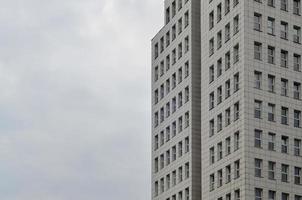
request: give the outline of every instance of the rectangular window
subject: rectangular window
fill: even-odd
[[[293,28],[293,42],[298,43],[300,43],[301,33],[301,27],[295,26]]]
[[[230,98],[231,93],[230,89],[231,91],[230,80],[229,80],[225,82],[225,98],[226,100],[229,96]]]
[[[284,11],[287,11],[288,9],[288,0],[281,0],[281,8],[280,9]]]
[[[230,23],[228,23],[225,27],[225,43],[230,40]]]
[[[217,77],[221,76],[222,74],[222,58],[220,58],[217,62]]]
[[[239,60],[239,45],[238,43],[235,47],[234,45],[233,52],[233,63],[237,63]]]
[[[261,89],[261,87],[262,83],[261,85],[262,79],[262,72],[256,71],[254,73],[254,87],[257,89]]]
[[[221,86],[217,88],[217,104],[220,104],[222,101],[222,86]]]
[[[234,162],[234,178],[236,179],[240,177],[240,160],[238,160]]]
[[[281,196],[281,200],[289,200],[289,194],[287,193],[282,193]]]
[[[263,189],[259,188],[255,188],[255,200],[262,200],[263,198]]]
[[[262,106],[262,101],[256,100],[254,102],[254,117],[260,119],[261,118]]]
[[[209,83],[213,82],[214,80],[214,66],[212,66],[214,65],[210,66],[209,71]]]
[[[274,122],[275,120],[275,104],[268,103],[268,121]]]
[[[280,66],[286,68],[288,67],[288,51],[282,50],[281,51],[280,62]]]
[[[282,136],[281,139],[281,153],[288,153],[288,142],[289,140],[287,136]]]
[[[262,148],[262,130],[260,130],[256,129],[254,132],[254,140],[255,138],[254,142],[254,146],[257,148]]]
[[[209,150],[210,154],[210,164],[211,164],[215,163],[215,156],[214,147],[210,148],[210,152]]]
[[[238,33],[239,31],[239,15],[236,15],[233,20],[233,33],[234,35]]]
[[[218,180],[217,187],[221,187],[223,183],[223,177],[222,170],[220,170],[217,172]]]
[[[231,139],[229,136],[227,139],[226,137],[225,144],[225,149],[226,155],[229,155],[231,152]]]
[[[275,64],[275,47],[269,46],[268,47],[268,63],[273,64]]]
[[[222,129],[222,114],[219,114],[217,117],[217,132],[220,132]]]
[[[214,107],[214,92],[212,92],[209,96],[209,110],[213,109]]]
[[[238,91],[239,89],[239,73],[236,73],[234,76],[234,92]]]
[[[258,60],[262,60],[262,44],[258,42],[254,42],[254,59]]]
[[[209,13],[209,29],[211,30],[214,26],[214,11],[213,11]]]
[[[294,155],[296,156],[300,156],[301,154],[301,140],[299,139],[294,139]]]
[[[217,34],[217,49],[220,49],[222,46],[222,33],[220,30]]]
[[[254,13],[254,30],[261,31],[262,21],[262,15],[258,13]]]
[[[210,191],[213,191],[215,187],[215,178],[214,174],[211,174],[210,177]]]
[[[301,55],[295,54],[294,55],[293,60],[294,66],[294,70],[297,71],[301,71]]]
[[[225,7],[225,15],[229,13],[230,11],[230,0],[225,0],[225,5],[224,3]]]
[[[186,137],[185,140],[185,153],[188,153],[190,150],[190,144],[189,137]]]
[[[294,170],[294,183],[298,185],[301,185],[301,168],[299,167],[295,167]]]
[[[284,107],[281,107],[281,124],[288,125],[288,108]]]
[[[262,177],[262,162],[264,162],[260,159],[256,159],[254,160],[255,168],[255,177]]]
[[[268,0],[267,2],[268,6],[275,7],[275,0]]]
[[[276,191],[269,190],[268,193],[268,200],[276,200]]]
[[[294,127],[299,128],[301,127],[301,111],[297,110],[294,110]]]
[[[293,13],[297,15],[300,15],[301,9],[301,4],[300,0],[293,0]]]
[[[185,14],[185,18],[184,16],[185,20],[185,26],[186,28],[189,24],[189,12],[188,10]]]
[[[268,34],[275,35],[275,19],[270,17],[268,17],[267,24],[267,30]]]
[[[239,132],[236,132],[234,135],[234,151],[238,150],[239,148],[239,138],[240,140],[239,136]]]
[[[240,200],[240,191],[238,188],[236,191],[235,189],[234,196],[235,196],[234,200]]]
[[[273,151],[275,151],[275,142],[276,134],[274,133],[270,133],[272,132],[268,133],[268,150]]]
[[[222,18],[222,4],[220,4],[222,3],[218,4],[217,9],[217,24]]]
[[[225,71],[229,69],[231,66],[231,58],[230,60],[231,56],[230,58],[230,52],[227,52],[225,55]]]
[[[276,163],[271,161],[269,161],[268,164],[268,179],[273,180],[275,180],[275,172],[276,168],[275,170],[276,166]]]
[[[226,166],[226,183],[227,183],[231,182],[231,165],[227,165],[229,166]]]
[[[223,156],[222,151],[222,143],[221,142],[217,144],[217,160],[221,160]]]
[[[210,38],[209,45],[209,56],[212,56],[214,53],[214,38],[212,38],[211,40]]]
[[[271,92],[275,92],[275,76],[271,75],[268,75],[268,91]]]
[[[214,135],[214,119],[212,119],[211,121],[210,119],[209,126],[209,135],[210,137]]]
[[[281,21],[281,26],[280,37],[283,39],[288,39],[288,23]]]

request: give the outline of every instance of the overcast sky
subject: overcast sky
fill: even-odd
[[[0,200],[146,200],[150,199],[150,74],[150,40],[161,27],[163,20],[163,0],[0,0],[0,169]]]

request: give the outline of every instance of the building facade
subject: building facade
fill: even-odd
[[[300,0],[165,0],[165,27],[152,39],[152,188],[152,199],[169,200],[238,200],[242,199],[269,200],[302,200],[302,160],[301,143],[302,139],[301,116],[302,106],[301,85],[302,81],[301,62],[302,49],[301,38],[302,17]]]

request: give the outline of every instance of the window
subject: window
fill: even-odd
[[[170,55],[167,55],[166,58],[166,70],[167,72],[170,68]]]
[[[210,66],[209,71],[209,83],[213,82],[214,80],[214,66],[212,66],[214,65]]]
[[[176,86],[176,73],[172,74],[172,88],[173,90]]]
[[[209,108],[210,110],[214,108],[214,92],[212,92],[209,96]]]
[[[176,146],[173,146],[172,149],[172,161],[175,161],[176,159]]]
[[[160,87],[160,99],[163,99],[165,94],[164,91],[164,85],[163,83]]]
[[[209,29],[211,30],[214,26],[214,11],[212,11],[209,15]]]
[[[281,21],[281,28],[280,37],[283,39],[288,39],[288,23],[284,22]]]
[[[158,102],[159,97],[158,96],[158,90],[157,88],[154,92],[154,101],[156,105]]]
[[[221,86],[217,88],[217,104],[220,104],[222,101],[222,86]]]
[[[210,191],[213,191],[215,186],[215,178],[214,174],[211,174],[210,177]]]
[[[166,10],[165,17],[166,15],[166,23],[167,25],[170,21],[170,8],[169,6]]]
[[[217,62],[217,77],[221,76],[222,74],[222,59],[220,58]]]
[[[230,52],[227,52],[225,55],[225,70],[228,70],[229,69],[231,65],[230,56]]]
[[[275,76],[271,75],[268,75],[268,91],[271,92],[275,92]]]
[[[167,126],[166,129],[166,141],[167,143],[170,139],[170,126]]]
[[[186,137],[185,140],[185,153],[188,153],[190,150],[190,146],[189,137]]]
[[[210,56],[214,54],[214,38],[212,38],[209,42],[209,54]]]
[[[189,37],[188,35],[185,39],[185,52],[186,54],[189,50]]]
[[[233,52],[233,62],[236,63],[239,61],[239,45],[238,43],[235,47],[234,45]]]
[[[157,111],[154,115],[154,126],[157,127],[159,123],[159,118],[158,113]]]
[[[214,147],[210,148],[210,164],[212,164],[216,161],[215,160]]]
[[[172,41],[175,40],[176,36],[176,27],[175,23],[172,27]]]
[[[262,79],[262,72],[255,71],[254,74],[254,87],[257,89],[261,89],[261,87],[262,83],[261,85]]]
[[[287,136],[282,136],[281,139],[281,153],[288,153],[288,140],[289,140]]]
[[[166,46],[167,48],[170,44],[170,34],[169,30],[166,34]]]
[[[167,190],[170,189],[170,174],[166,175],[166,184]]]
[[[157,58],[159,54],[159,50],[158,43],[156,43],[154,47],[154,54],[155,60]]]
[[[294,155],[296,156],[300,156],[301,154],[301,140],[299,139],[294,139]]]
[[[181,58],[183,54],[182,49],[182,43],[178,44],[178,59],[180,59]]]
[[[175,137],[176,135],[176,122],[175,120],[172,124],[172,137]]]
[[[268,121],[272,121],[271,122],[275,121],[275,105],[270,103],[268,103]]]
[[[262,147],[262,131],[257,129],[254,131],[254,139],[255,137],[254,145],[255,147],[260,148]]]
[[[175,169],[172,173],[172,185],[175,186],[176,184],[176,171]],[[176,200],[176,198],[174,199]]]
[[[267,30],[268,34],[275,35],[275,19],[270,17],[268,17],[267,26]]]
[[[287,11],[288,9],[288,0],[281,0],[281,8],[280,9],[284,11]]]
[[[255,188],[255,200],[262,200],[263,198],[263,189],[259,188]]]
[[[222,170],[219,170],[217,173],[218,178],[218,182],[217,187],[221,187],[223,183],[223,177]]]
[[[268,200],[276,200],[276,191],[269,190],[268,193]]]
[[[294,64],[294,70],[296,71],[300,71],[301,69],[301,56],[297,54],[294,54],[294,62],[293,60]]]
[[[220,49],[222,46],[222,33],[220,30],[217,34],[217,49]]]
[[[240,160],[236,160],[238,161],[235,161],[234,166],[234,178],[236,179],[240,177]]]
[[[176,14],[176,3],[174,0],[172,3],[172,19]]]
[[[185,64],[185,78],[189,76],[189,62],[188,60]]]
[[[176,97],[173,97],[172,100],[172,112],[173,114],[176,110]]]
[[[164,38],[163,36],[160,40],[160,52],[162,53],[164,50]]]
[[[281,67],[285,67],[285,69],[288,65],[288,51],[282,50],[281,49],[281,54],[280,59],[281,57],[280,63]]]
[[[185,102],[186,104],[189,100],[190,96],[188,95],[190,95],[189,91],[189,87],[187,86],[185,89]]]
[[[182,92],[179,92],[178,95],[178,108],[180,108],[183,104],[183,99],[182,101],[183,97]]]
[[[173,66],[176,62],[176,49],[173,49],[172,52],[172,64]]]
[[[157,134],[154,139],[154,150],[157,150],[159,147],[159,138]]]
[[[221,131],[222,129],[222,114],[219,114],[217,117],[217,132]]]
[[[158,65],[157,67],[156,65],[154,72],[154,81],[157,81],[159,77]]]
[[[276,163],[271,161],[268,161],[268,179],[273,180],[275,180],[275,169]]]
[[[301,28],[297,26],[294,26],[293,29],[294,30],[293,34],[294,32],[293,37],[293,42],[298,43],[300,43],[301,33]]]
[[[189,127],[190,121],[189,112],[186,112],[185,115],[185,127],[184,125],[185,128]]]
[[[226,200],[231,200],[231,193],[228,193],[226,196]]]
[[[178,170],[178,181],[179,183],[183,181],[183,172],[182,167],[179,167]]]
[[[160,181],[160,192],[163,193],[164,191],[164,179],[163,177]]]
[[[183,79],[182,73],[183,75],[182,71],[182,67],[181,66],[178,70],[178,83],[181,83]]]
[[[258,60],[262,60],[262,44],[258,42],[254,42],[254,59]]]
[[[190,197],[189,188],[186,188],[185,191],[185,200],[189,200]]]
[[[159,193],[158,190],[159,185],[158,187],[158,181],[156,181],[154,185],[155,195],[156,196],[158,196]]]
[[[210,137],[214,135],[214,119],[212,119],[211,121],[210,119],[209,126],[209,135]]]
[[[234,35],[239,32],[239,15],[238,15],[234,17],[233,22],[233,33]]]
[[[239,132],[236,132],[234,135],[234,151],[238,150],[239,148]]]
[[[166,82],[166,93],[168,94],[170,91],[170,79],[167,79]]]
[[[275,0],[268,0],[267,2],[268,6],[275,7]]]
[[[233,7],[235,7],[238,3],[239,5],[239,0],[233,0]]]
[[[235,196],[234,200],[240,200],[240,191],[238,188],[236,191],[235,189],[234,196]]]
[[[221,160],[223,156],[222,153],[222,143],[221,142],[217,144],[217,160]]]
[[[302,196],[296,195],[295,196],[294,200],[302,200]]]
[[[158,158],[155,158],[154,163],[154,170],[156,174],[158,171]]]
[[[238,91],[239,89],[239,73],[236,73],[234,76],[234,92]]]
[[[288,80],[286,79],[281,79],[281,95],[284,96],[288,96]]]
[[[231,182],[231,165],[227,165],[229,166],[226,166],[226,183],[227,183]]]
[[[163,169],[164,167],[164,154],[161,154],[160,157],[160,169]]]
[[[182,0],[178,0],[178,9],[179,11],[182,7]]]
[[[229,136],[227,139],[226,137],[225,144],[225,149],[226,155],[229,155],[231,152],[231,139]]]
[[[293,13],[297,15],[300,15],[301,10],[300,12],[301,8],[301,4],[300,0],[293,0]]]
[[[231,93],[230,88],[231,90],[230,86],[231,88],[230,84],[230,80],[229,80],[225,82],[225,98],[228,99],[226,98],[230,97]]]
[[[282,193],[281,196],[281,200],[289,200],[289,194],[287,193]]]
[[[182,132],[183,128],[183,124],[181,123],[183,123],[182,116],[178,118],[178,133]]]
[[[301,185],[301,168],[299,167],[295,167],[294,170],[294,183],[298,185]]]
[[[262,101],[256,100],[254,102],[254,117],[260,119],[261,117],[262,103]]]
[[[262,21],[262,15],[258,13],[254,13],[254,30],[261,31]]]
[[[225,15],[229,13],[230,11],[230,0],[225,0],[225,5],[224,3],[225,7]]]
[[[188,10],[185,14],[184,19],[185,17],[185,26],[186,28],[189,24],[189,12]]]
[[[255,177],[262,177],[262,160],[260,159],[256,159],[254,160],[255,164]]]
[[[275,47],[269,46],[268,47],[268,63],[273,64],[275,64]]]
[[[301,111],[297,110],[294,110],[294,127],[299,128],[301,127]]]
[[[275,140],[276,134],[270,132],[269,134],[268,132],[268,150],[273,151],[275,151]]]
[[[170,115],[170,102],[166,103],[166,117],[167,119]]]
[[[288,108],[284,107],[281,107],[281,124],[288,125]]]
[[[190,175],[190,173],[189,162],[185,164],[185,178],[188,179]]]
[[[230,23],[228,23],[225,27],[225,42],[229,41],[230,39]]]
[[[218,4],[217,9],[217,24],[222,18],[222,4],[220,4],[222,3]]]

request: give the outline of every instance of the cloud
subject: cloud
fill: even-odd
[[[113,200],[121,198],[132,200],[150,199],[150,94],[150,40],[161,25],[162,19],[161,12],[162,4],[153,0],[78,0],[50,1],[30,0],[26,1],[13,0],[2,2],[0,9],[0,43],[0,177],[0,200],[65,200],[100,199]]]

